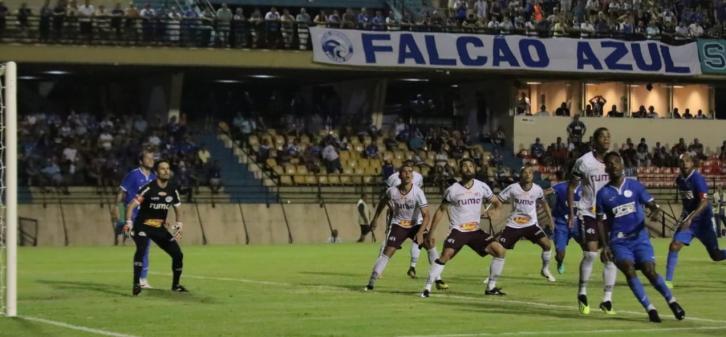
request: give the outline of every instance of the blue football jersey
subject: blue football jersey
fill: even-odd
[[[565,181],[555,184],[552,188],[556,196],[556,203],[554,208],[552,211],[552,216],[557,220],[565,221],[569,215],[568,200],[568,195],[567,197],[569,183]],[[574,198],[575,202],[579,201],[580,197],[581,191],[580,185],[578,185],[575,190]]]
[[[134,198],[141,187],[156,179],[156,175],[152,172],[147,176],[140,168],[136,168],[128,173],[124,178],[122,182],[120,188],[127,193],[124,200],[124,207],[126,207]],[[136,208],[131,218],[135,218],[138,208]]]
[[[625,178],[621,187],[617,187],[610,184],[603,187],[597,194],[596,209],[599,218],[606,217],[607,221],[610,226],[610,232],[611,240],[629,238],[639,233],[644,227],[645,214],[644,205],[653,200],[653,198],[639,181],[631,178]]]
[[[683,207],[684,216],[690,213],[697,208],[701,199],[708,199],[708,188],[705,179],[697,170],[693,170],[686,178],[680,175],[676,178],[676,183]],[[698,216],[693,219],[693,222],[700,222],[701,220],[705,220],[710,223],[712,215],[712,208],[710,203]]]

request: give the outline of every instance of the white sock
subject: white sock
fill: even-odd
[[[387,263],[388,263],[390,258],[386,255],[382,254],[378,258],[375,263],[369,281],[369,285],[372,286],[376,283],[375,282],[379,275],[381,275],[386,267]]]
[[[591,276],[594,261],[597,259],[599,252],[593,252],[585,251],[580,265],[580,271],[579,290],[578,295],[587,295],[587,284]]]
[[[445,265],[435,261],[435,262],[430,265],[430,268],[428,277],[425,284],[425,290],[431,291],[432,287],[432,283],[433,284],[435,280],[439,280],[444,269]]]
[[[487,290],[491,290],[496,286],[496,282],[498,278],[501,274],[503,269],[505,260],[504,258],[494,257],[490,264],[490,270],[487,287]]]
[[[439,255],[435,247],[427,250],[429,263],[430,266],[434,265],[436,260],[439,258]],[[437,281],[441,279],[441,278],[439,273],[438,278],[434,279]]]
[[[543,251],[541,255],[542,263],[542,269],[544,270],[548,270],[551,258],[551,251]]]
[[[419,245],[412,241],[410,250],[411,258],[410,266],[412,267],[416,267],[417,262],[420,255],[420,249]]]
[[[617,274],[617,268],[615,264],[611,261],[604,263],[603,275],[604,293],[603,298],[603,302],[612,301],[612,293],[616,282]]]
[[[649,304],[646,310],[648,311],[655,310],[656,310],[655,306],[653,304]]]

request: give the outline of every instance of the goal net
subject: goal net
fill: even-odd
[[[17,175],[17,126],[16,122],[17,102],[16,64],[12,62],[0,63],[0,301],[0,312],[9,317],[14,317],[17,313]]]

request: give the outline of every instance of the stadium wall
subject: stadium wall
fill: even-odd
[[[183,244],[196,245],[206,244],[213,245],[222,245],[311,244],[328,242],[332,229],[337,229],[342,242],[354,242],[360,234],[357,219],[357,212],[354,204],[330,204],[323,207],[317,204],[272,204],[269,208],[264,204],[206,204],[201,203],[183,205],[181,217],[184,224]],[[37,238],[39,246],[108,246],[113,244],[113,232],[110,219],[110,213],[107,205],[91,204],[46,204],[24,204],[19,206],[19,216],[37,220],[38,224]],[[501,230],[508,215],[509,205],[505,205],[502,209],[491,213],[494,231]],[[448,233],[448,223],[444,219],[437,227],[435,237],[437,243],[441,243]],[[375,234],[379,241],[385,238],[385,214],[381,214]],[[432,216],[439,205],[429,204],[430,215]],[[488,231],[490,227],[488,220],[482,220],[482,227]],[[680,214],[680,207],[673,207],[674,214]],[[169,221],[174,221],[171,213]],[[540,219],[544,224],[547,219]]]
[[[636,145],[640,138],[645,138],[649,146],[654,146],[657,141],[664,145],[675,145],[682,136],[689,145],[696,137],[704,145],[706,152],[718,151],[723,141],[723,130],[726,130],[726,121],[720,120],[648,119],[613,118],[581,118],[587,128],[585,139],[589,138],[594,130],[600,127],[607,127],[611,132],[611,149],[619,149],[629,136]],[[514,151],[524,148],[528,149],[538,136],[543,144],[555,143],[557,137],[561,137],[565,142],[567,138],[566,128],[573,119],[558,117],[514,117]]]

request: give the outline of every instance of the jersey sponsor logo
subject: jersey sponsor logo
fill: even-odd
[[[527,215],[516,215],[512,217],[512,221],[517,224],[522,225],[529,223],[531,219],[531,217]]]
[[[450,244],[454,244],[455,243],[455,239],[454,238],[450,238],[445,241]]]
[[[394,202],[395,207],[401,209],[411,210],[415,208],[415,203],[411,202],[401,201],[403,202]]]
[[[595,229],[593,228],[587,228],[586,231],[587,234],[595,234]]]
[[[618,206],[613,208],[614,217],[617,218],[629,215],[636,212],[636,209],[635,202],[629,202],[629,203],[621,205]]]
[[[457,206],[473,205],[480,204],[481,202],[481,198],[466,198],[468,199],[463,199],[457,200]]]
[[[168,196],[165,198],[165,202],[169,203],[173,201],[173,197],[172,196]]]
[[[147,236],[145,232],[144,231],[140,231],[136,233],[136,235],[141,237],[145,237]]]
[[[169,205],[166,203],[150,203],[149,206],[149,208],[156,210],[167,210],[169,209]],[[170,197],[169,197],[167,198],[172,198]]]
[[[590,180],[593,182],[605,182],[609,181],[609,175],[607,174],[600,174],[598,175],[592,175],[590,176]]]
[[[526,199],[515,199],[516,204],[521,205],[530,206],[535,204],[535,202],[534,200]]]
[[[623,194],[624,196],[628,198],[632,197],[633,193],[631,190],[625,190]]]
[[[161,197],[163,197],[167,195],[167,193],[163,191],[159,191],[161,192],[158,192],[158,195]]]
[[[681,196],[682,199],[686,200],[690,200],[694,199],[694,195],[693,191],[689,190],[680,190],[679,192]]]
[[[412,226],[412,221],[410,220],[399,220],[399,221],[398,225],[405,228],[411,228]]]
[[[472,231],[477,229],[479,226],[480,225],[476,222],[468,222],[470,223],[465,223],[458,226],[463,230],[468,231]]]
[[[150,200],[155,201],[157,201],[161,198],[157,197],[151,197]]]
[[[162,223],[163,225],[164,220],[160,219],[148,219],[143,222],[143,224],[144,224],[151,227],[161,227]]]

